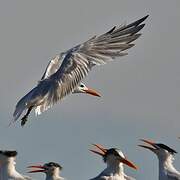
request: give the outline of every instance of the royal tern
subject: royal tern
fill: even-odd
[[[24,125],[27,120],[27,117],[31,110],[32,109],[40,106],[42,107],[40,113],[48,109],[64,97],[74,91],[78,86],[81,82],[83,78],[87,76],[90,70],[96,65],[100,65],[105,64],[109,61],[121,56],[127,55],[126,50],[134,46],[135,45],[131,43],[142,35],[138,32],[146,25],[141,23],[149,16],[146,16],[132,23],[127,25],[123,25],[119,27],[114,27],[106,33],[99,36],[94,36],[87,41],[72,48],[65,52],[61,53],[58,57],[62,63],[56,67],[56,65],[52,67],[52,72],[44,74],[48,75],[43,76],[42,80],[38,83],[36,87],[34,88],[19,101],[16,106],[15,111],[13,115],[13,121],[17,120],[24,110],[28,109],[27,114],[23,117],[21,125]],[[47,66],[46,73],[49,69]],[[51,70],[51,64],[50,67]]]
[[[62,169],[62,168],[58,163],[52,162],[48,162],[50,163],[47,163],[43,165],[35,165],[27,167],[32,169],[28,172],[30,173],[33,173],[42,172],[46,174],[46,179],[44,180],[62,180],[65,178],[60,177],[60,172]]]
[[[160,143],[155,143],[155,142],[143,139],[140,140],[147,144],[148,145],[138,145],[141,147],[148,149],[157,155],[159,162],[159,180],[180,180],[180,172],[177,171],[173,165],[174,156],[175,155],[173,154],[178,153],[173,149],[164,144]]]
[[[27,176],[25,176],[16,171],[15,166],[16,162],[15,161],[17,155],[17,151],[0,151],[0,180],[29,180],[33,179]]]
[[[40,115],[42,112],[46,110],[46,103],[44,103],[37,105],[36,104],[32,105],[27,105],[30,104],[31,104],[32,98],[31,96],[33,92],[34,94],[34,90],[32,90],[32,93],[30,92],[20,99],[16,106],[15,113],[14,111],[13,117],[14,117],[13,121],[17,120],[20,117],[24,110],[28,109],[27,110],[26,114],[22,117],[21,122],[22,127],[26,122],[30,113],[34,107],[35,111],[35,115]],[[44,73],[40,81],[39,82],[43,80],[48,78],[57,71],[60,66],[61,62],[60,56],[58,55],[52,59],[48,64]],[[97,96],[100,97],[100,94],[96,91],[92,89],[87,87],[84,83],[81,82],[72,92],[73,94],[76,93],[80,93],[89,94],[93,96]]]
[[[90,180],[93,180],[130,180],[136,180],[133,178],[128,176],[124,173],[124,169],[123,164],[125,164],[130,167],[136,169],[137,169],[137,166],[135,165],[125,157],[123,153],[118,149],[114,148],[107,149],[105,148],[101,145],[97,144],[92,144],[97,148],[95,149],[91,149],[90,151],[97,154],[102,156],[104,161],[107,165],[107,167],[96,177]]]

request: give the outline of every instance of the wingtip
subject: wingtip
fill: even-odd
[[[127,27],[138,26],[143,22],[150,16],[148,15],[145,16],[138,20],[128,25]]]
[[[143,20],[147,19],[149,16],[149,14],[148,14],[141,19],[145,19]]]
[[[150,15],[147,15],[145,16],[137,21],[139,21],[139,23],[140,23],[146,20],[149,16]]]

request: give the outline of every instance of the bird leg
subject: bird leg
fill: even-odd
[[[21,126],[23,127],[27,121],[28,120],[28,116],[30,113],[33,107],[31,107],[33,106],[29,107],[27,113],[22,117],[21,122]]]

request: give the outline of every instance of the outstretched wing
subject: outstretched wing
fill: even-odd
[[[35,113],[40,114],[49,108],[59,100],[68,94],[72,92],[85,76],[86,76],[93,66],[97,65],[106,64],[107,62],[112,60],[116,57],[123,56],[127,54],[125,51],[133,46],[132,42],[136,40],[141,34],[137,33],[146,25],[141,23],[149,16],[146,16],[130,24],[119,27],[114,27],[109,31],[104,34],[99,36],[95,36],[87,41],[61,54],[50,61],[42,78],[36,88],[36,93],[33,94],[33,99],[42,98],[43,100],[39,105],[35,106]],[[61,59],[63,61],[60,66]]]
[[[112,60],[116,57],[127,55],[125,51],[133,46],[132,42],[136,40],[141,34],[137,33],[146,25],[141,23],[149,16],[146,16],[130,24],[119,27],[114,27],[109,31],[104,34],[99,36],[95,36],[84,43],[77,46],[71,49],[66,52],[61,54],[63,59],[63,61],[59,69],[53,74],[48,78],[49,82],[47,85],[51,87],[49,92],[46,104],[46,108],[51,106],[59,100],[74,90],[74,89],[89,72],[93,66],[98,65],[106,64],[107,62]]]

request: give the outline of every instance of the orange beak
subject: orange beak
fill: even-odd
[[[108,150],[101,145],[99,144],[91,144],[97,149],[90,149],[90,151],[96,154],[103,156],[106,154],[107,151]]]
[[[125,158],[126,159],[121,160],[122,163],[125,164],[130,167],[136,170],[139,168],[133,163]]]
[[[101,95],[99,93],[92,89],[88,88],[89,89],[85,89],[84,92],[91,95],[99,97],[101,97]]]
[[[46,168],[44,166],[40,165],[31,165],[33,166],[28,166],[28,168],[32,168],[33,169],[27,172],[29,173],[34,173],[41,172],[45,172],[46,170]],[[34,168],[35,168],[35,169],[34,170]],[[37,169],[36,170],[36,168],[37,168]]]
[[[141,139],[139,140],[142,141],[148,145],[137,145],[139,146],[150,150],[153,151],[156,149],[156,145],[155,142],[149,140]],[[149,145],[150,145],[150,146],[149,147]]]
[[[97,144],[91,144],[97,149],[90,149],[90,151],[96,154],[103,156],[107,153],[107,149],[102,146],[103,145]],[[120,161],[125,164],[132,168],[136,169],[137,171],[138,168],[135,164],[125,158],[123,159],[120,160]]]

